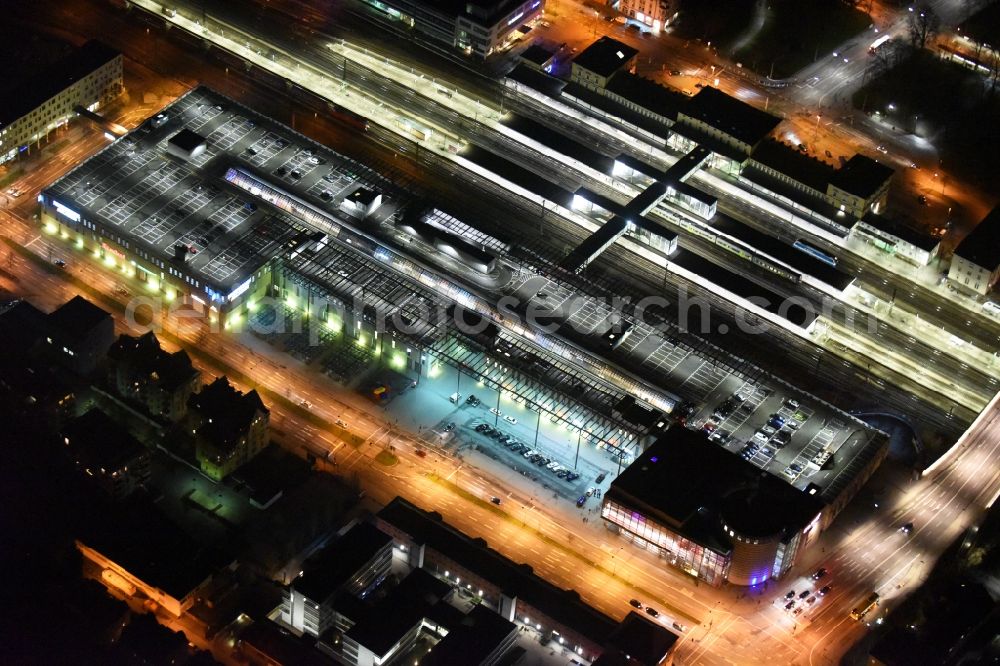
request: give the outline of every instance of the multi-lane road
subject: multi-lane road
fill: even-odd
[[[401,466],[383,469],[374,464],[372,447],[347,450],[336,435],[335,420],[347,415],[358,434],[369,439],[382,429],[378,412],[324,379],[314,376],[293,361],[258,347],[245,347],[236,337],[195,335],[178,339],[210,374],[234,368],[268,396],[276,424],[292,449],[330,447],[341,466],[361,470],[376,499],[384,500],[400,492],[437,511],[469,534],[481,535],[512,557],[531,562],[538,572],[561,585],[578,589],[588,602],[616,617],[627,612],[626,599],[636,595],[692,623],[678,658],[681,663],[756,663],[779,660],[785,663],[831,663],[863,629],[846,618],[848,610],[871,588],[889,599],[922,581],[925,566],[997,494],[997,476],[985,474],[998,442],[996,406],[946,462],[921,481],[888,488],[882,509],[867,517],[860,505],[821,541],[801,569],[805,572],[821,564],[830,569],[835,592],[797,622],[770,604],[786,590],[774,588],[739,598],[734,592],[696,588],[690,579],[664,568],[643,553],[628,549],[594,524],[580,524],[568,531],[565,525],[576,524],[555,507],[546,507],[531,486],[520,487],[516,478],[498,481],[499,472],[475,469],[471,463],[444,458],[420,459],[412,453],[416,438],[403,433],[396,439]],[[3,277],[3,288],[27,295],[50,307],[87,285],[108,295],[121,278],[82,260],[72,262],[68,274],[77,281],[68,285],[64,275],[13,254]],[[5,228],[20,243],[47,261],[49,243],[28,220],[34,188],[44,183],[27,180],[17,185],[27,192],[15,211],[22,223],[7,217]],[[470,502],[454,488],[466,488],[480,498],[485,492],[502,493],[511,498],[500,511]],[[88,149],[83,141],[74,141],[71,148],[80,158],[102,141],[94,136]],[[916,524],[914,532],[903,539],[897,529],[903,518]],[[296,400],[309,400],[311,416],[298,407]],[[868,558],[863,553],[878,548],[879,559]],[[127,31],[131,25],[125,21],[116,27]],[[161,58],[171,48],[161,44]],[[543,542],[532,530],[550,537]]]

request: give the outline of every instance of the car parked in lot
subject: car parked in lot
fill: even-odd
[[[798,597],[800,599],[804,599],[810,595],[811,591],[810,590],[806,590],[799,594]]]
[[[649,615],[653,617],[659,617],[659,613],[655,608],[649,607],[648,606],[645,608],[645,612]]]
[[[787,599],[793,599],[795,596],[795,589],[791,590],[787,593],[786,594],[784,598]]]
[[[792,410],[796,410],[801,406],[798,400],[793,398],[789,398],[784,401],[784,406]]]
[[[812,580],[819,580],[825,576],[828,573],[826,567],[822,567],[812,574]]]
[[[639,609],[643,608],[643,607],[642,603],[635,599],[630,599],[629,604],[633,607]]]
[[[793,600],[791,601],[790,601],[784,606],[785,610],[791,610],[795,605],[795,601]]]
[[[779,414],[775,413],[770,415],[767,425],[771,426],[777,430],[783,427],[786,421],[785,417],[784,417]]]
[[[581,495],[576,502],[577,507],[583,507],[587,500],[587,496],[585,495]]]

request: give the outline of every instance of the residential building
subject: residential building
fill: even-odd
[[[619,71],[632,71],[638,51],[632,47],[620,41],[604,36],[594,42],[573,59],[571,67],[571,81],[590,88],[600,89],[605,87],[610,79]]]
[[[889,186],[894,170],[869,157],[856,154],[834,173],[829,182],[826,193],[828,203],[838,210],[856,219],[863,218],[868,212],[879,213],[886,203]]]
[[[114,500],[121,500],[149,481],[151,453],[123,427],[98,408],[92,408],[88,412],[64,425],[61,430],[62,440],[68,454],[74,462],[79,472],[91,480]]]
[[[343,607],[339,611],[336,603],[339,596],[345,594],[364,599],[382,582],[389,572],[392,559],[392,538],[369,523],[358,523],[306,562],[300,575],[285,590],[281,613],[281,622],[298,631],[318,638],[334,626],[343,630],[350,626],[351,620],[343,618]]]
[[[677,14],[677,6],[673,0],[620,0],[618,4],[618,11],[630,18],[656,31],[667,27]]]
[[[978,294],[985,295],[996,285],[1000,274],[1000,206],[992,210],[957,246],[954,252],[948,274],[949,280]]]
[[[364,0],[387,19],[397,21],[431,39],[445,45],[458,48],[466,53],[485,58],[498,52],[527,33],[531,23],[540,17],[544,10],[544,0],[480,0],[437,2],[428,2],[424,0]]]
[[[784,575],[794,563],[798,552],[818,535],[825,503],[816,494],[800,490],[707,440],[704,434],[677,426],[663,435],[614,480],[602,500],[602,515],[608,527],[638,546],[659,554],[666,562],[716,587],[726,582],[749,587]]]
[[[52,411],[54,418],[58,412],[70,409],[75,400],[75,392],[70,376],[43,358],[50,348],[46,340],[49,335],[47,315],[26,301],[20,300],[0,308],[0,349],[5,350],[0,356],[0,401],[27,408],[35,408]]]
[[[170,353],[162,349],[154,333],[148,332],[139,337],[122,334],[108,351],[108,382],[118,395],[126,400],[141,404],[149,414],[172,421],[178,421],[186,415],[188,400],[196,388],[200,372],[192,366],[190,358],[184,350]]]
[[[124,88],[121,54],[100,42],[92,40],[86,43],[71,55],[42,72],[15,90],[3,95],[0,104],[0,164],[13,159],[21,152],[28,152],[30,144],[41,142],[51,130],[63,125],[76,115],[75,109],[79,107],[92,111],[99,109],[119,95]]]
[[[225,375],[206,386],[198,393],[191,395],[188,402],[188,418],[196,446],[196,456],[202,471],[212,479],[221,480],[257,454],[268,444],[269,410],[265,407],[256,391],[241,393],[230,384]]]
[[[47,316],[47,327],[49,331],[46,337],[49,357],[58,364],[82,376],[92,374],[104,358],[114,339],[114,323],[109,313],[80,296],[76,296]]]

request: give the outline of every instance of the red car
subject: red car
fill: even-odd
[[[416,455],[420,457],[426,457],[427,454],[425,450],[421,449],[417,449],[416,451]]]

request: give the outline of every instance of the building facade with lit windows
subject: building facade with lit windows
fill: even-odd
[[[750,587],[784,575],[791,568],[803,546],[819,535],[825,503],[818,497],[798,489],[707,440],[704,434],[675,426],[655,442],[613,482],[603,498],[602,513],[606,525],[636,545],[658,554],[666,563],[717,587],[725,583]]]
[[[4,97],[0,104],[0,163],[16,158],[20,152],[29,152],[31,144],[38,144],[53,130],[62,126],[77,115],[76,108],[81,107],[95,112],[117,97],[124,90],[122,54],[96,40],[90,40],[61,61],[53,65]]]
[[[216,481],[221,480],[258,454],[268,443],[269,410],[265,407],[255,389],[243,394],[232,386],[223,375],[189,398],[187,420],[195,442],[196,456],[202,472]]]
[[[1000,280],[1000,206],[992,210],[957,246],[952,257],[948,275],[950,281],[981,295],[989,293]]]
[[[484,58],[493,55],[527,34],[531,24],[542,16],[544,9],[544,0],[453,0],[446,2],[428,2],[424,0],[365,0],[368,4],[389,20],[400,23],[440,43],[457,48],[468,54]]]
[[[676,3],[671,0],[620,0],[618,4],[618,10],[627,17],[641,23],[654,31],[658,31],[669,26],[671,21],[677,16],[677,10]]]

